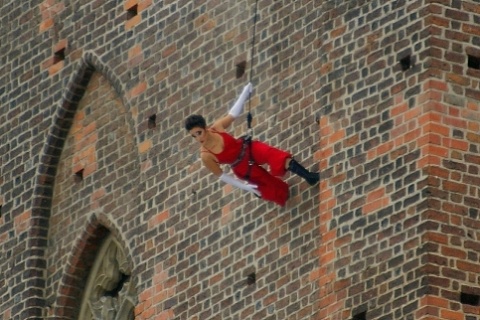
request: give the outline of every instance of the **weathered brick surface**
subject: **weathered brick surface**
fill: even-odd
[[[474,0],[413,0],[285,1],[259,0],[252,108],[255,136],[296,154],[309,167],[322,169],[321,187],[310,188],[296,177],[288,177],[292,197],[283,209],[221,184],[199,164],[197,147],[181,127],[186,115],[201,112],[210,120],[225,113],[248,77],[254,1],[115,1],[7,0],[0,8],[0,55],[3,67],[0,76],[0,258],[0,315],[5,319],[75,319],[90,268],[103,239],[111,232],[125,248],[137,294],[135,319],[352,319],[355,315],[369,319],[473,319],[480,314],[478,307],[461,302],[461,293],[479,295],[480,125],[480,71],[469,66],[468,56],[480,57],[480,5]],[[236,79],[236,66],[247,60],[247,75]],[[246,122],[241,119],[233,130],[237,136],[245,133]],[[256,273],[256,284],[247,283],[250,274]]]
[[[479,4],[473,1],[330,1],[323,11],[322,49],[324,53],[321,68],[323,88],[318,92],[322,108],[320,162],[325,178],[321,186],[320,207],[322,243],[320,247],[320,268],[314,274],[320,284],[320,308],[317,319],[344,319],[357,315],[370,319],[465,319],[479,314],[478,308],[461,302],[460,293],[478,294],[478,271],[480,267],[478,244],[478,178],[479,170],[477,133],[479,124],[478,107],[479,78],[477,70],[468,67],[467,58],[479,44]],[[402,67],[401,60],[410,55],[411,67]]]
[[[1,162],[1,240],[0,313],[5,319],[72,319],[76,317],[89,270],[102,241],[109,232],[124,245],[138,294],[134,312],[136,319],[268,319],[304,319],[314,314],[319,284],[309,275],[318,265],[318,188],[309,188],[296,177],[287,177],[292,195],[286,208],[279,208],[221,184],[200,167],[196,145],[183,130],[183,120],[189,113],[202,112],[211,121],[225,112],[249,77],[236,78],[236,65],[246,60],[248,68],[254,3],[244,1],[65,1],[47,0],[22,2],[9,1],[0,7],[2,72],[0,76]],[[256,137],[295,153],[306,166],[315,168],[319,126],[315,121],[318,70],[314,66],[318,60],[320,3],[307,1],[282,5],[272,1],[259,1],[256,54],[254,64],[255,94],[252,101]],[[247,123],[241,118],[234,130],[238,136],[245,132]],[[246,276],[256,273],[256,283],[248,286]]]

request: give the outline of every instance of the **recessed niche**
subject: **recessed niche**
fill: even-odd
[[[84,181],[83,180],[84,169],[81,169],[76,172],[75,171],[74,177],[74,181],[77,183],[82,182],[80,181]]]
[[[131,7],[127,9],[127,16],[126,14],[127,20],[129,20],[133,18],[138,15],[138,4],[136,4]]]
[[[252,285],[256,283],[256,276],[255,272],[251,272],[253,273],[250,273],[247,277],[246,281],[247,285]]]
[[[412,64],[412,60],[410,55],[407,56],[403,58],[399,61],[402,71],[405,71],[411,68]]]
[[[468,67],[474,69],[480,70],[480,57],[471,55],[468,55]]]
[[[54,53],[53,62],[55,64],[61,61],[65,60],[65,48],[62,48],[60,49]]]
[[[366,313],[368,312],[364,311],[362,312],[360,312],[354,315],[353,316],[352,320],[365,320],[367,319],[366,317]]]
[[[460,297],[460,302],[463,304],[474,306],[480,306],[480,295],[461,292]]]
[[[156,127],[156,114],[151,115],[148,119],[148,128],[151,129],[157,128]]]
[[[236,65],[236,78],[238,79],[242,77],[245,73],[246,69],[246,61],[242,61]]]

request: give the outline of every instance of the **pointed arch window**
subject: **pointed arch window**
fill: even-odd
[[[86,320],[134,320],[135,290],[125,254],[121,246],[111,234],[105,240],[100,249],[90,273],[85,289],[80,310],[79,319]]]

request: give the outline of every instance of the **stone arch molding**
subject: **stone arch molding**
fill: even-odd
[[[34,190],[34,194],[32,206],[32,225],[29,232],[29,238],[33,248],[27,249],[32,257],[32,266],[38,266],[33,269],[39,272],[30,272],[28,282],[32,285],[25,290],[30,293],[32,309],[31,316],[35,318],[41,318],[45,316],[45,306],[54,307],[46,294],[43,270],[46,268],[44,239],[48,239],[53,192],[58,165],[61,158],[62,151],[80,101],[83,97],[92,76],[97,71],[106,78],[120,98],[128,114],[132,114],[129,102],[125,97],[124,90],[118,77],[92,52],[85,52],[84,56],[79,63],[68,83],[60,103],[54,115],[40,158]],[[59,319],[74,319],[76,312],[85,283],[79,284],[87,276],[78,270],[83,263],[78,261],[86,258],[84,250],[97,246],[106,234],[114,233],[118,235],[114,226],[108,227],[101,226],[97,221],[102,220],[101,215],[94,214],[86,228],[85,235],[90,235],[89,242],[75,245],[75,250],[76,255],[70,256],[68,266],[65,267],[63,278],[60,282],[60,286],[54,308],[47,311],[51,316],[51,312]],[[133,301],[134,282],[122,280],[127,294],[122,293],[125,298],[123,303],[117,304],[121,309],[118,314],[126,314],[124,310],[129,308],[127,301]],[[116,269],[125,275],[130,276],[131,267],[125,268],[126,257],[130,257],[130,252],[123,252],[114,256],[117,261],[122,261],[122,267]],[[134,132],[134,119],[128,115],[125,119]],[[94,259],[97,248],[90,253],[90,259]],[[110,225],[110,221],[103,221],[102,225]],[[115,283],[114,276],[109,282]],[[128,250],[128,246],[119,246]],[[116,317],[112,319],[129,319]],[[118,245],[118,236],[115,241]],[[72,305],[77,307],[72,310]],[[40,249],[43,253],[39,254]]]

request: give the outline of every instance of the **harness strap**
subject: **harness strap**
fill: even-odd
[[[245,174],[244,179],[249,182],[252,167],[255,162],[253,158],[251,143],[252,141],[251,136],[247,135],[248,136],[242,136],[241,138],[243,143],[242,144],[242,148],[237,158],[230,166],[232,168],[236,167],[244,158],[247,147],[248,147],[249,158],[248,165],[247,173]]]
[[[243,140],[242,147],[240,152],[237,158],[230,166],[232,168],[236,167],[243,159],[245,154],[246,148],[246,143],[242,136],[241,140],[242,139]]]
[[[246,174],[245,177],[245,178],[248,182],[250,179],[251,170],[255,162],[253,158],[252,147],[252,137],[251,135],[247,135],[244,139],[244,145],[245,143],[248,145],[249,153],[248,169]]]

